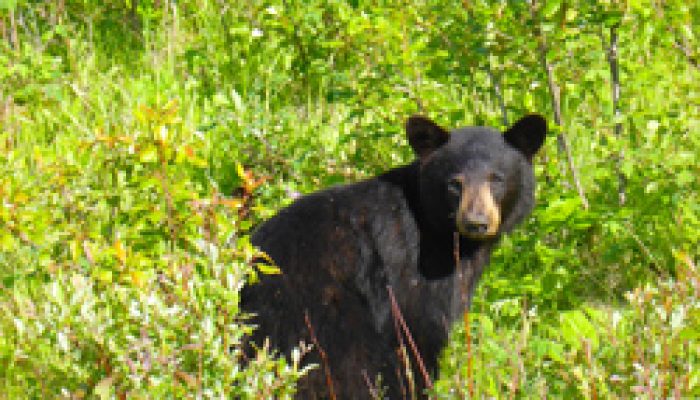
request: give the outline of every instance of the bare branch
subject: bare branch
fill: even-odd
[[[364,368],[361,372],[363,378],[373,400],[374,399],[379,399],[379,393],[377,389],[372,383],[370,379],[367,374],[367,372]]]
[[[547,45],[546,38],[540,27],[539,23],[535,21],[535,35],[538,39],[538,45],[541,62],[546,72],[549,90],[551,94],[552,107],[554,112],[555,122],[561,128],[557,133],[557,145],[560,154],[564,154],[572,179],[582,203],[584,209],[589,209],[589,204],[585,192],[579,178],[578,171],[574,163],[573,158],[566,134],[563,130],[563,120],[561,110],[560,89],[555,80],[554,76],[553,67],[547,58]],[[535,0],[531,0],[531,7],[530,9],[533,20],[537,19],[537,8]]]
[[[615,120],[614,135],[619,139],[622,133],[622,125],[620,121],[621,114],[619,106],[620,92],[620,84],[618,58],[618,38],[617,31],[618,25],[615,25],[610,28],[610,40],[608,48],[608,61],[610,66],[612,90],[613,110]],[[626,178],[622,172],[621,165],[624,158],[624,150],[620,148],[616,161],[615,166],[618,177],[618,196],[620,205],[625,204],[626,198]]]
[[[409,329],[403,317],[393,292],[391,286],[387,286],[387,289],[391,303],[391,308],[393,316],[399,324],[407,340],[418,365],[420,371],[423,376],[427,389],[432,389],[433,385],[432,381],[428,373],[418,349],[413,339]]]
[[[696,68],[700,68],[700,63],[699,59],[697,52],[692,50],[692,47],[685,38],[679,38],[679,35],[672,29],[668,27],[668,31],[676,37],[673,42],[673,47],[682,52],[687,59],[690,64]]]
[[[327,386],[329,390],[329,398],[333,400],[337,400],[336,399],[330,366],[326,352],[324,350],[320,344],[316,336],[308,314],[308,310],[305,310],[304,315],[306,325],[313,343],[316,347],[320,355],[325,375],[326,381]]]

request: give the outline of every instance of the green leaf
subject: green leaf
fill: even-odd
[[[582,204],[580,198],[576,197],[570,197],[552,201],[544,212],[541,217],[545,223],[566,221],[574,213],[582,209]]]
[[[597,347],[598,343],[598,336],[597,331],[584,312],[580,310],[574,310],[570,311],[564,312],[560,315],[561,332],[562,338],[571,346],[576,349],[580,349],[583,339],[590,340],[593,347]]]
[[[11,10],[12,10],[16,9],[17,5],[17,0],[0,0],[0,9]]]
[[[697,175],[688,170],[681,170],[676,176],[676,183],[680,186],[686,186],[692,183],[697,183],[699,179]]]
[[[145,149],[141,150],[139,157],[140,161],[143,163],[154,163],[158,161],[158,153],[156,147],[152,145],[148,145]]]
[[[564,347],[561,343],[557,343],[550,340],[533,339],[530,344],[530,348],[532,348],[534,353],[538,359],[548,358],[561,363],[565,362],[565,355]]]
[[[547,0],[542,11],[545,18],[551,19],[559,10],[561,7],[562,0]]]
[[[101,269],[97,269],[95,272],[95,278],[100,281],[108,284],[112,282],[112,272],[111,270]]]
[[[256,266],[256,268],[262,273],[266,275],[274,275],[281,274],[282,272],[278,267],[271,265],[259,263],[258,263],[254,265]]]
[[[612,10],[605,15],[604,20],[604,25],[609,28],[611,28],[615,26],[619,26],[622,20],[623,14],[623,12],[621,11],[616,10]]]

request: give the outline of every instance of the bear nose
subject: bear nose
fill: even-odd
[[[488,228],[488,224],[481,222],[473,222],[469,221],[465,223],[465,227],[466,233],[473,235],[483,235],[487,232]]]
[[[473,214],[467,215],[463,222],[463,228],[466,234],[470,235],[479,236],[483,236],[488,232],[489,224],[488,218],[484,215],[475,213]]]

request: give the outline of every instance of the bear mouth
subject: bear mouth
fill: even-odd
[[[480,240],[484,240],[493,238],[497,235],[498,231],[497,226],[495,229],[487,224],[470,222],[466,222],[462,223],[457,223],[457,230],[461,236],[469,239]]]

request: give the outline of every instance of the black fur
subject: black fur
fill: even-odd
[[[259,345],[268,337],[274,347],[286,354],[302,340],[311,343],[304,316],[307,311],[321,347],[327,353],[337,398],[358,399],[371,397],[362,376],[363,369],[372,380],[381,374],[390,399],[402,397],[397,372],[402,370],[396,355],[397,342],[387,289],[391,286],[424,361],[431,373],[436,373],[439,353],[446,343],[449,325],[461,315],[465,307],[455,269],[453,234],[456,230],[455,209],[458,205],[448,192],[447,182],[456,175],[468,186],[489,182],[490,191],[501,212],[501,224],[497,235],[478,240],[459,237],[460,260],[466,266],[465,283],[469,299],[499,237],[525,218],[533,208],[534,178],[530,161],[543,142],[546,126],[540,116],[527,116],[502,135],[490,128],[474,127],[459,129],[450,134],[424,117],[411,117],[406,126],[409,140],[419,160],[359,183],[334,187],[300,198],[261,226],[253,236],[253,243],[268,253],[284,273],[278,276],[265,276],[260,283],[243,288],[242,308],[257,315],[253,322],[259,326],[251,340]],[[328,395],[323,369],[318,368],[299,384],[299,398],[322,398]],[[421,390],[423,382],[414,364],[415,379]],[[312,352],[309,361],[321,364],[317,352]]]

